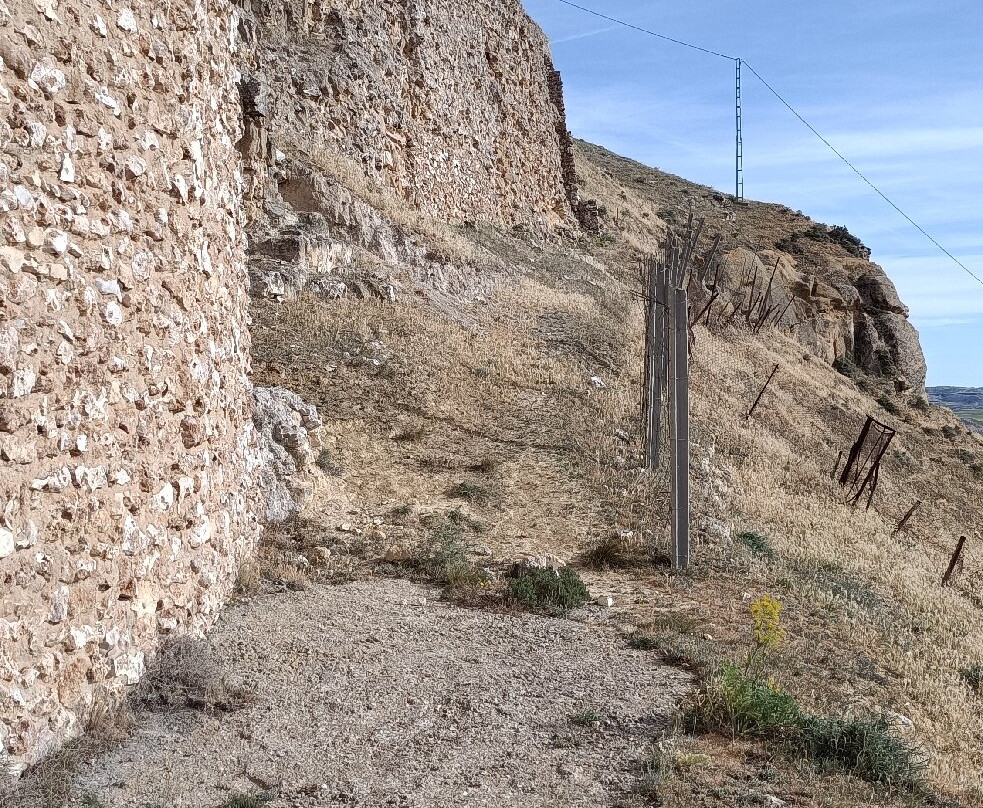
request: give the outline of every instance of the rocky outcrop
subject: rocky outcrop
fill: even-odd
[[[61,1],[0,3],[0,528],[0,769],[19,770],[83,728],[93,704],[135,682],[161,634],[202,631],[212,623],[234,583],[238,560],[252,548],[259,530],[246,497],[256,482],[258,458],[251,419],[242,204],[235,145],[241,127],[234,53],[237,24],[229,2],[112,3]]]
[[[722,255],[718,280],[722,302],[730,306],[725,315],[754,324],[765,308],[774,307],[773,319],[779,327],[788,329],[811,352],[830,363],[844,358],[868,375],[889,379],[898,391],[910,390],[923,395],[927,368],[917,332],[907,318],[908,310],[901,301],[894,285],[877,265],[866,261],[830,262],[823,274],[801,272],[791,257],[777,250],[752,251],[746,248],[739,248]],[[698,310],[709,300],[709,290],[701,285],[695,292],[691,289],[693,304]],[[767,293],[768,307],[761,303]]]
[[[262,503],[259,512],[260,521],[267,526],[281,523],[300,512],[311,499],[313,487],[306,475],[316,462],[316,452],[320,447],[317,431],[322,427],[316,408],[306,403],[294,393],[282,388],[254,387],[253,392],[253,420],[257,433],[259,447],[263,461],[259,474],[259,485],[257,491]]]

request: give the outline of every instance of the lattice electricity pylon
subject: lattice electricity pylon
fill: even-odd
[[[847,502],[852,505],[857,505],[866,490],[868,494],[866,507],[869,509],[878,484],[880,464],[897,432],[893,429],[869,416],[859,437],[851,449],[847,462],[839,478],[840,485],[847,489]]]

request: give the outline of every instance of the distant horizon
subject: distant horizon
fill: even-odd
[[[753,12],[724,6],[710,14],[695,5],[665,7],[650,0],[577,0],[584,6],[704,47],[745,58],[835,146],[917,222],[979,276],[983,277],[983,231],[976,213],[983,190],[983,42],[983,3],[958,0],[941,16],[923,4],[876,1],[863,5],[833,0],[821,10],[765,0]],[[555,63],[564,78],[568,124],[574,135],[626,157],[727,194],[734,193],[734,63],[625,29],[551,0],[524,0],[528,13],[548,34]],[[800,210],[816,222],[845,226],[872,250],[871,260],[885,269],[911,313],[928,365],[927,386],[983,387],[983,287],[947,258],[843,164],[751,75],[744,82],[744,158],[746,198]],[[832,21],[850,36],[820,37]]]

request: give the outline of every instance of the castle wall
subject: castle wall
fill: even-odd
[[[135,682],[159,635],[202,630],[211,624],[233,585],[238,558],[252,549],[258,531],[246,495],[257,463],[252,435],[240,180],[236,148],[241,126],[235,59],[237,12],[226,0],[113,3],[76,0],[36,3],[0,1],[0,486],[0,763],[20,769],[81,728],[93,703]]]

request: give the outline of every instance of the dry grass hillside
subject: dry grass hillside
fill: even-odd
[[[592,592],[612,595],[611,618],[638,642],[705,679],[725,660],[743,660],[753,644],[749,604],[766,593],[780,601],[786,640],[767,655],[767,676],[811,715],[890,715],[891,731],[928,755],[921,787],[891,787],[809,764],[759,733],[687,735],[685,723],[646,797],[670,805],[743,805],[766,793],[796,805],[982,804],[983,798],[983,628],[980,589],[983,554],[978,533],[983,447],[951,413],[910,396],[885,397],[876,381],[842,375],[778,329],[754,335],[739,325],[695,326],[692,371],[694,518],[697,540],[692,570],[674,575],[667,566],[666,479],[639,471],[638,402],[642,324],[637,259],[656,248],[669,220],[682,221],[690,208],[724,233],[724,247],[772,245],[796,225],[796,214],[780,206],[754,204],[731,216],[721,195],[580,143],[577,158],[582,193],[608,209],[603,233],[574,242],[479,227],[459,231],[472,246],[453,299],[409,282],[399,300],[302,298],[289,303],[254,301],[254,365],[258,383],[288,386],[318,406],[326,425],[317,500],[302,521],[280,532],[267,549],[267,565],[304,553],[321,565],[310,575],[326,580],[401,574],[440,518],[458,523],[493,573],[519,557],[550,554],[580,569]],[[849,507],[829,475],[839,452],[850,447],[869,413],[898,429],[870,511]],[[940,579],[959,534],[970,535],[963,568],[946,589]],[[494,581],[453,588],[453,597],[494,608]],[[775,364],[781,369],[751,422],[743,415]],[[917,498],[924,504],[899,536],[893,528]]]

